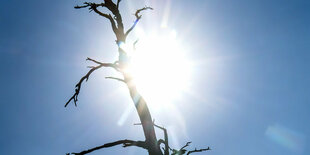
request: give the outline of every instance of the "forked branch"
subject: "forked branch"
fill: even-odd
[[[138,9],[135,13],[136,20],[135,21],[133,25],[126,31],[125,36],[127,37],[130,32],[134,29],[136,25],[139,21],[141,19],[142,15],[139,15],[140,12],[146,10],[151,9],[149,10],[153,10],[153,8],[151,7],[143,7],[145,8]]]
[[[179,150],[171,149],[172,153],[171,155],[182,155],[186,153],[187,151],[187,154],[185,155],[188,155],[192,153],[201,152],[209,150],[211,150],[210,147],[209,147],[205,149],[198,149],[194,148],[196,149],[194,150],[189,151],[184,148],[188,147],[191,142],[187,142],[186,145],[185,145],[180,149]]]
[[[187,147],[190,146],[188,145],[192,143],[193,142],[188,142],[179,150],[182,150]]]
[[[122,0],[118,0],[117,3],[117,10],[119,8],[119,4],[121,1]]]
[[[164,155],[169,155],[169,147],[170,149],[169,145],[168,136],[167,129],[163,127],[159,126],[155,124],[154,125],[154,126],[162,130],[163,130],[164,134],[164,139],[166,140],[159,140],[158,143],[160,146],[160,143],[164,143],[165,147],[163,148],[164,152]]]
[[[123,29],[123,25],[121,21],[120,23],[121,18],[118,9],[118,7],[120,0],[118,0],[117,5],[117,6],[110,0],[105,0],[105,3],[98,3],[84,2],[84,5],[80,6],[78,5],[73,8],[79,9],[84,8],[89,8],[90,12],[93,11],[100,15],[101,16],[106,18],[110,21],[113,31],[114,32],[116,36],[118,36],[120,31],[118,30]],[[103,7],[107,8],[111,11],[115,18],[116,17],[117,17],[116,22],[117,20],[118,26],[116,26],[116,24],[111,14],[109,14],[103,13],[97,9],[99,7]]]
[[[98,146],[94,148],[82,151],[83,152],[76,153],[72,153],[70,154],[77,155],[84,155],[100,149],[105,148],[112,147],[117,145],[121,145],[121,143],[123,147],[135,146],[145,149],[147,149],[147,147],[144,141],[136,141],[130,140],[124,139],[126,140],[121,140],[109,143],[103,144],[105,145]]]
[[[191,145],[191,142],[187,142],[182,148],[178,150],[172,149],[171,148],[172,154],[170,155],[182,155],[186,153],[187,151],[187,154],[185,155],[188,155],[192,153],[201,152],[209,150],[211,150],[210,147],[209,147],[205,149],[197,149],[189,151],[185,149],[185,148],[189,146],[190,143]]]
[[[169,149],[172,152],[171,155],[184,155],[187,151],[187,155],[191,154],[192,153],[201,152],[209,150],[211,150],[210,147],[209,147],[205,149],[197,149],[189,151],[185,149],[185,148],[189,146],[192,142],[188,142],[182,147],[178,150],[174,149],[172,149],[169,145],[168,138],[167,129],[158,125],[156,125],[153,121],[153,125],[158,128],[162,130],[163,130],[164,134],[164,141],[163,139],[159,139],[158,141],[158,145],[165,144],[165,147],[163,148],[164,152],[164,155],[169,155]],[[141,123],[135,123],[137,124],[133,124],[136,125],[141,125]]]
[[[158,143],[159,147],[162,143],[166,146],[162,149],[164,150],[164,155],[169,155],[169,149],[170,149],[169,145],[168,136],[167,129],[158,125],[156,125],[153,121],[153,125],[158,128],[162,130],[163,130],[164,134],[164,141],[163,139],[159,139],[157,143]],[[133,124],[136,125],[143,125],[140,123],[135,123],[137,124]]]
[[[82,77],[78,83],[76,84],[75,88],[75,92],[73,96],[66,102],[65,107],[73,100],[73,101],[75,105],[76,106],[77,106],[78,96],[79,95],[82,84],[84,81],[88,81],[90,75],[96,70],[102,67],[111,67],[117,70],[118,70],[118,68],[116,64],[114,63],[104,63],[94,60],[90,58],[88,58],[85,60],[92,61],[98,64],[98,66],[90,66],[91,69],[90,69],[86,75]]]

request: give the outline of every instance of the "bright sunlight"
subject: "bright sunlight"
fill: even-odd
[[[128,50],[133,48],[123,47],[121,48],[127,48],[128,53],[131,55],[131,66],[129,70],[133,77],[138,90],[144,97],[147,101],[149,106],[156,109],[172,104],[175,99],[180,99],[183,92],[189,87],[190,75],[190,63],[186,55],[184,48],[181,43],[178,42],[176,32],[172,30],[165,34],[159,34],[155,32],[148,34],[144,34],[140,29],[139,41],[136,45],[136,50],[132,51]]]

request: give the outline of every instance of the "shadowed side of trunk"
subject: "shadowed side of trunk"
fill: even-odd
[[[134,103],[141,122],[146,140],[145,141],[147,145],[149,154],[152,155],[162,155],[162,153],[158,144],[155,132],[154,126],[151,115],[146,102],[142,96],[139,93],[136,88],[135,83],[134,85],[131,81],[131,77],[125,75],[125,81],[128,81],[126,83],[130,93],[130,95]]]

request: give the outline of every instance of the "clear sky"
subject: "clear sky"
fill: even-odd
[[[178,35],[184,46],[188,47],[187,56],[195,64],[192,71],[190,89],[174,102],[172,108],[158,111],[152,109],[152,115],[158,124],[168,128],[172,146],[179,147],[192,140],[192,147],[200,148],[209,146],[214,150],[200,154],[221,155],[227,154],[236,155],[306,155],[310,154],[310,1],[304,0],[193,0],[129,0],[123,0],[121,7],[126,27],[130,25],[134,19],[133,13],[136,8],[140,8],[147,4],[152,6],[155,10],[145,14],[139,24],[146,32],[161,28],[163,21],[167,29],[173,29]],[[83,2],[74,0],[30,0],[26,1],[4,0],[0,6],[0,56],[1,60],[0,93],[0,154],[9,155],[25,154],[30,155],[44,154],[48,155],[63,154],[67,152],[76,152],[109,142],[122,139],[144,140],[141,127],[132,125],[138,122],[137,114],[130,109],[133,105],[125,87],[120,83],[103,78],[113,73],[111,69],[103,69],[93,74],[90,79],[82,88],[77,108],[71,105],[64,109],[64,104],[74,91],[74,84],[89,70],[85,67],[92,64],[86,62],[84,58],[89,57],[108,62],[114,61],[117,56],[117,48],[109,23],[97,15],[86,10],[76,10],[72,7]],[[123,148],[119,146],[99,151],[93,154],[145,154],[145,151],[138,148]],[[161,136],[160,130],[157,136]]]

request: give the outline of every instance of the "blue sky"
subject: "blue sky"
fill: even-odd
[[[310,154],[310,66],[310,2],[299,0],[251,0],[207,0],[203,1],[171,0],[169,8],[165,0],[151,1],[136,0],[130,2],[123,0],[122,10],[126,26],[134,20],[132,14],[134,10],[150,3],[155,10],[144,14],[140,24],[146,31],[158,28],[166,11],[170,10],[167,26],[177,32],[185,45],[190,47],[189,57],[196,63],[191,76],[192,84],[189,92],[182,94],[183,98],[175,103],[175,109],[152,113],[157,123],[169,129],[173,145],[177,147],[191,140],[193,148],[209,146],[214,150],[200,154],[220,155],[224,154],[253,155],[269,154],[276,155],[303,155]],[[102,70],[95,73],[83,87],[79,98],[78,107],[70,106],[64,109],[63,105],[72,94],[76,83],[87,71],[85,58],[90,57],[105,61],[113,61],[117,56],[114,37],[107,21],[96,15],[85,10],[76,10],[72,7],[84,1],[63,1],[31,0],[27,1],[5,0],[0,5],[0,42],[1,70],[0,83],[2,87],[0,98],[1,103],[0,116],[0,152],[7,155],[24,154],[44,154],[51,155],[82,150],[116,140],[123,139],[143,140],[141,127],[132,125],[139,121],[135,112],[128,112],[128,116],[121,126],[118,122],[123,115],[133,105],[122,84],[102,78],[111,74],[112,70]],[[145,154],[145,151],[138,148],[129,148],[113,147],[93,154]],[[170,111],[176,111],[183,117],[177,117]]]

